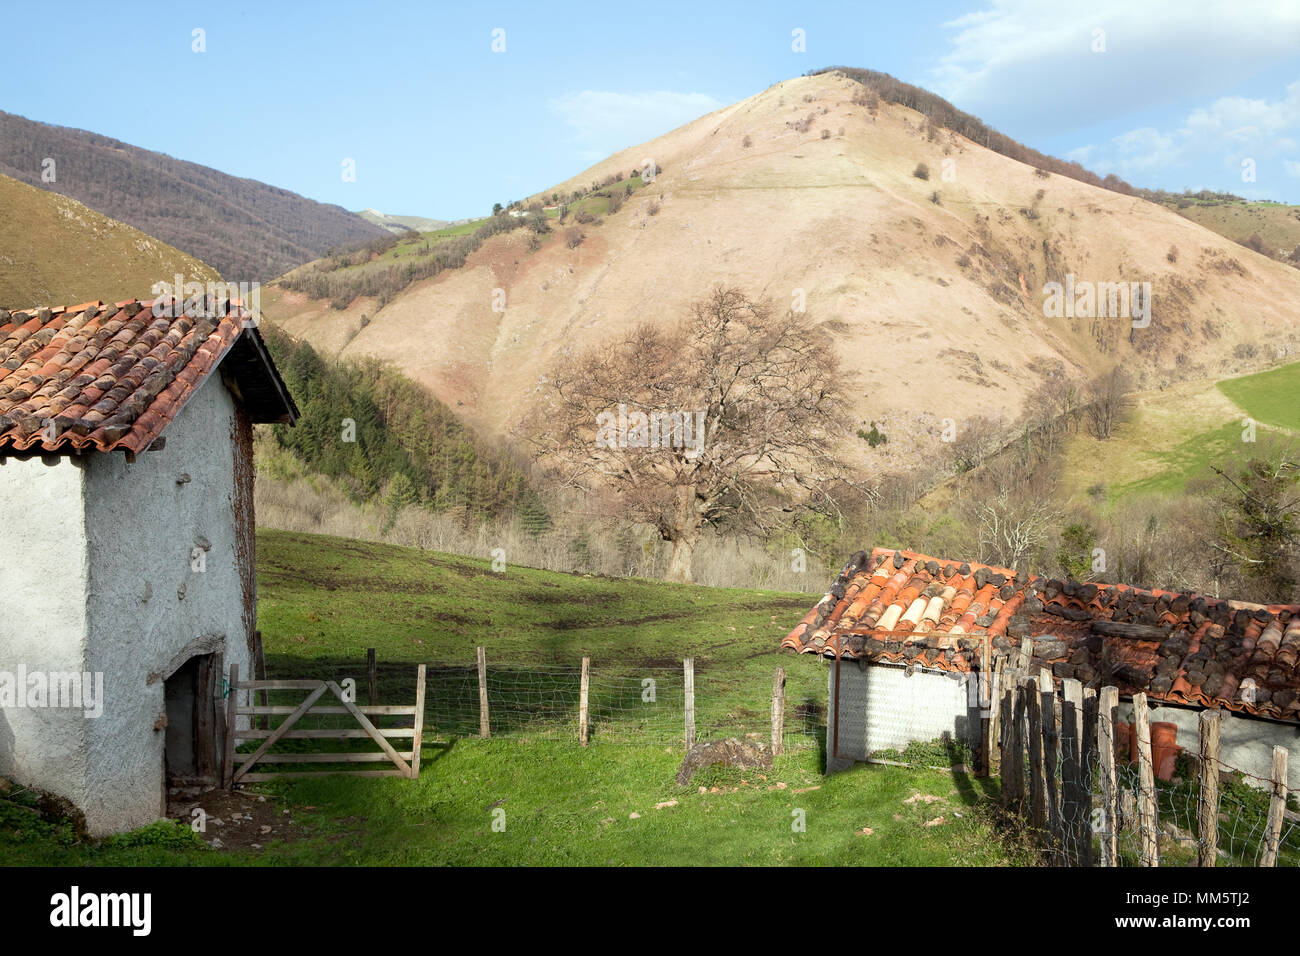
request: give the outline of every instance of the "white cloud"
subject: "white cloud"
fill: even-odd
[[[1279,160],[1289,175],[1300,176],[1300,163],[1286,157],[1297,152],[1297,140],[1286,134],[1300,134],[1300,82],[1290,84],[1281,98],[1273,100],[1226,96],[1191,111],[1176,129],[1165,132],[1149,127],[1131,130],[1100,144],[1091,144],[1071,151],[1070,157],[1087,163],[1099,173],[1115,172],[1123,178],[1155,171],[1197,168],[1223,176],[1239,176],[1243,159],[1255,160],[1262,184],[1266,163]],[[1138,180],[1148,180],[1150,176],[1137,175]]]
[[[573,133],[573,141],[583,158],[594,162],[620,150],[656,137],[725,105],[711,96],[697,92],[650,91],[637,93],[585,90],[568,93],[548,101],[547,106]]]
[[[1031,127],[1038,133],[1085,126],[1134,110],[1189,98],[1208,96],[1273,63],[1293,61],[1300,46],[1300,5],[1291,0],[1120,0],[1088,3],[1080,0],[985,0],[987,7],[944,24],[953,31],[952,46],[933,71],[935,88],[964,109],[1013,131]],[[1093,52],[1094,30],[1104,30],[1105,52]]]

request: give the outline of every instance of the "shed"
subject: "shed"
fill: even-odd
[[[878,549],[853,555],[828,592],[783,640],[781,647],[834,660],[828,678],[828,770],[842,769],[879,751],[947,735],[975,746],[980,738],[981,694],[975,677],[1001,657],[1013,663],[1027,637],[1031,646],[1030,671],[1049,670],[1056,681],[1072,677],[1087,686],[1117,685],[1122,700],[1143,691],[1152,704],[1151,720],[1177,724],[1177,745],[1195,750],[1199,710],[1211,707],[1224,711],[1220,757],[1224,764],[1267,780],[1274,744],[1295,750],[1300,742],[1300,606],[1255,604],[1167,590],[1148,590],[1125,585],[1056,580],[977,563],[939,560],[916,552]],[[1290,787],[1300,787],[1300,768],[1290,768]],[[1121,703],[1121,719],[1129,719],[1131,705]]]
[[[165,814],[167,784],[216,780],[221,742],[222,660],[249,673],[256,623],[252,425],[261,422],[293,423],[299,414],[256,329],[257,318],[234,300],[159,298],[0,314],[0,777],[59,796],[79,809],[92,836],[137,827]]]

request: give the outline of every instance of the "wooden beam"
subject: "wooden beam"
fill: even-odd
[[[419,664],[417,670],[417,683],[413,735],[412,779],[418,779],[421,758],[425,703],[426,679],[426,664]]]
[[[1063,845],[1065,836],[1062,824],[1060,785],[1058,779],[1060,764],[1060,718],[1054,683],[1049,671],[1042,669],[1039,674],[1039,687],[1041,699],[1041,719],[1043,738],[1043,758],[1046,787],[1047,823],[1053,845],[1058,851]]]
[[[587,747],[589,737],[589,693],[590,671],[590,658],[584,656],[581,667],[580,691],[579,730],[579,739],[581,746]]]
[[[786,673],[784,668],[776,667],[774,674],[772,705],[771,711],[772,721],[772,752],[775,757],[783,754],[783,733],[785,702],[785,693]]]
[[[1043,733],[1041,709],[1042,696],[1037,679],[1031,676],[1024,679],[1024,690],[1028,728],[1029,794],[1032,826],[1041,835],[1046,829],[1048,818],[1043,752]]]
[[[685,729],[685,747],[688,752],[694,746],[696,730],[695,723],[695,701],[694,662],[693,658],[686,658],[684,662]]]
[[[1093,633],[1103,636],[1160,642],[1167,638],[1171,632],[1170,627],[1161,627],[1130,623],[1099,620],[1093,620],[1090,625],[1090,629]]]
[[[237,722],[237,691],[239,667],[237,663],[232,663],[230,668],[229,691],[227,699],[226,729],[224,747],[223,772],[223,785],[225,789],[231,789],[233,785],[235,741]]]
[[[1199,734],[1200,782],[1198,800],[1198,867],[1213,867],[1217,866],[1219,794],[1219,749],[1221,713],[1216,708],[1201,711],[1199,718]]]
[[[490,720],[487,681],[485,649],[482,645],[477,647],[477,661],[479,696],[479,736],[486,739],[490,736]]]
[[[1091,801],[1090,787],[1085,781],[1084,749],[1083,688],[1079,680],[1068,678],[1062,681],[1062,799],[1061,806],[1064,860],[1066,865],[1091,865],[1091,835],[1090,831]]]

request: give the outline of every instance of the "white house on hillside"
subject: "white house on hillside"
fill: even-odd
[[[0,777],[65,798],[81,811],[92,836],[137,827],[164,815],[167,782],[217,778],[222,731],[222,659],[248,673],[256,624],[252,428],[255,422],[295,422],[298,413],[249,314],[237,304],[204,303],[186,316],[179,300],[161,299],[0,314]]]

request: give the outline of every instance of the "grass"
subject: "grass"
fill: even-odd
[[[1217,388],[1258,422],[1300,432],[1300,361],[1266,371],[1218,382]]]
[[[558,574],[513,567],[496,574],[487,561],[323,536],[261,530],[258,535],[260,618],[271,676],[355,676],[362,688],[366,647],[378,649],[384,699],[408,699],[417,661],[471,667],[478,644],[486,645],[491,674],[569,673],[583,655],[591,656],[596,711],[591,746],[578,747],[571,719],[559,735],[526,718],[506,736],[483,740],[456,733],[428,735],[420,780],[325,777],[260,785],[301,831],[299,838],[268,842],[263,848],[210,849],[185,828],[163,822],[105,842],[80,841],[66,824],[42,820],[19,795],[0,802],[0,858],[17,865],[278,865],[311,864],[438,865],[845,865],[991,865],[1029,862],[1028,854],[1002,835],[985,798],[992,782],[939,771],[870,766],[823,778],[825,664],[776,652],[780,638],[812,604],[807,595]],[[773,666],[787,668],[787,751],[767,773],[708,768],[683,788],[673,779],[684,755],[677,681],[686,655],[697,660],[697,715],[701,738],[754,730],[766,737]],[[668,722],[637,725],[642,674],[656,674]],[[599,690],[617,691],[624,680],[633,695],[601,715]],[[460,711],[476,731],[476,684]],[[512,693],[497,679],[493,713]],[[430,713],[439,716],[439,695],[431,689]],[[940,799],[904,802],[917,793]]]

